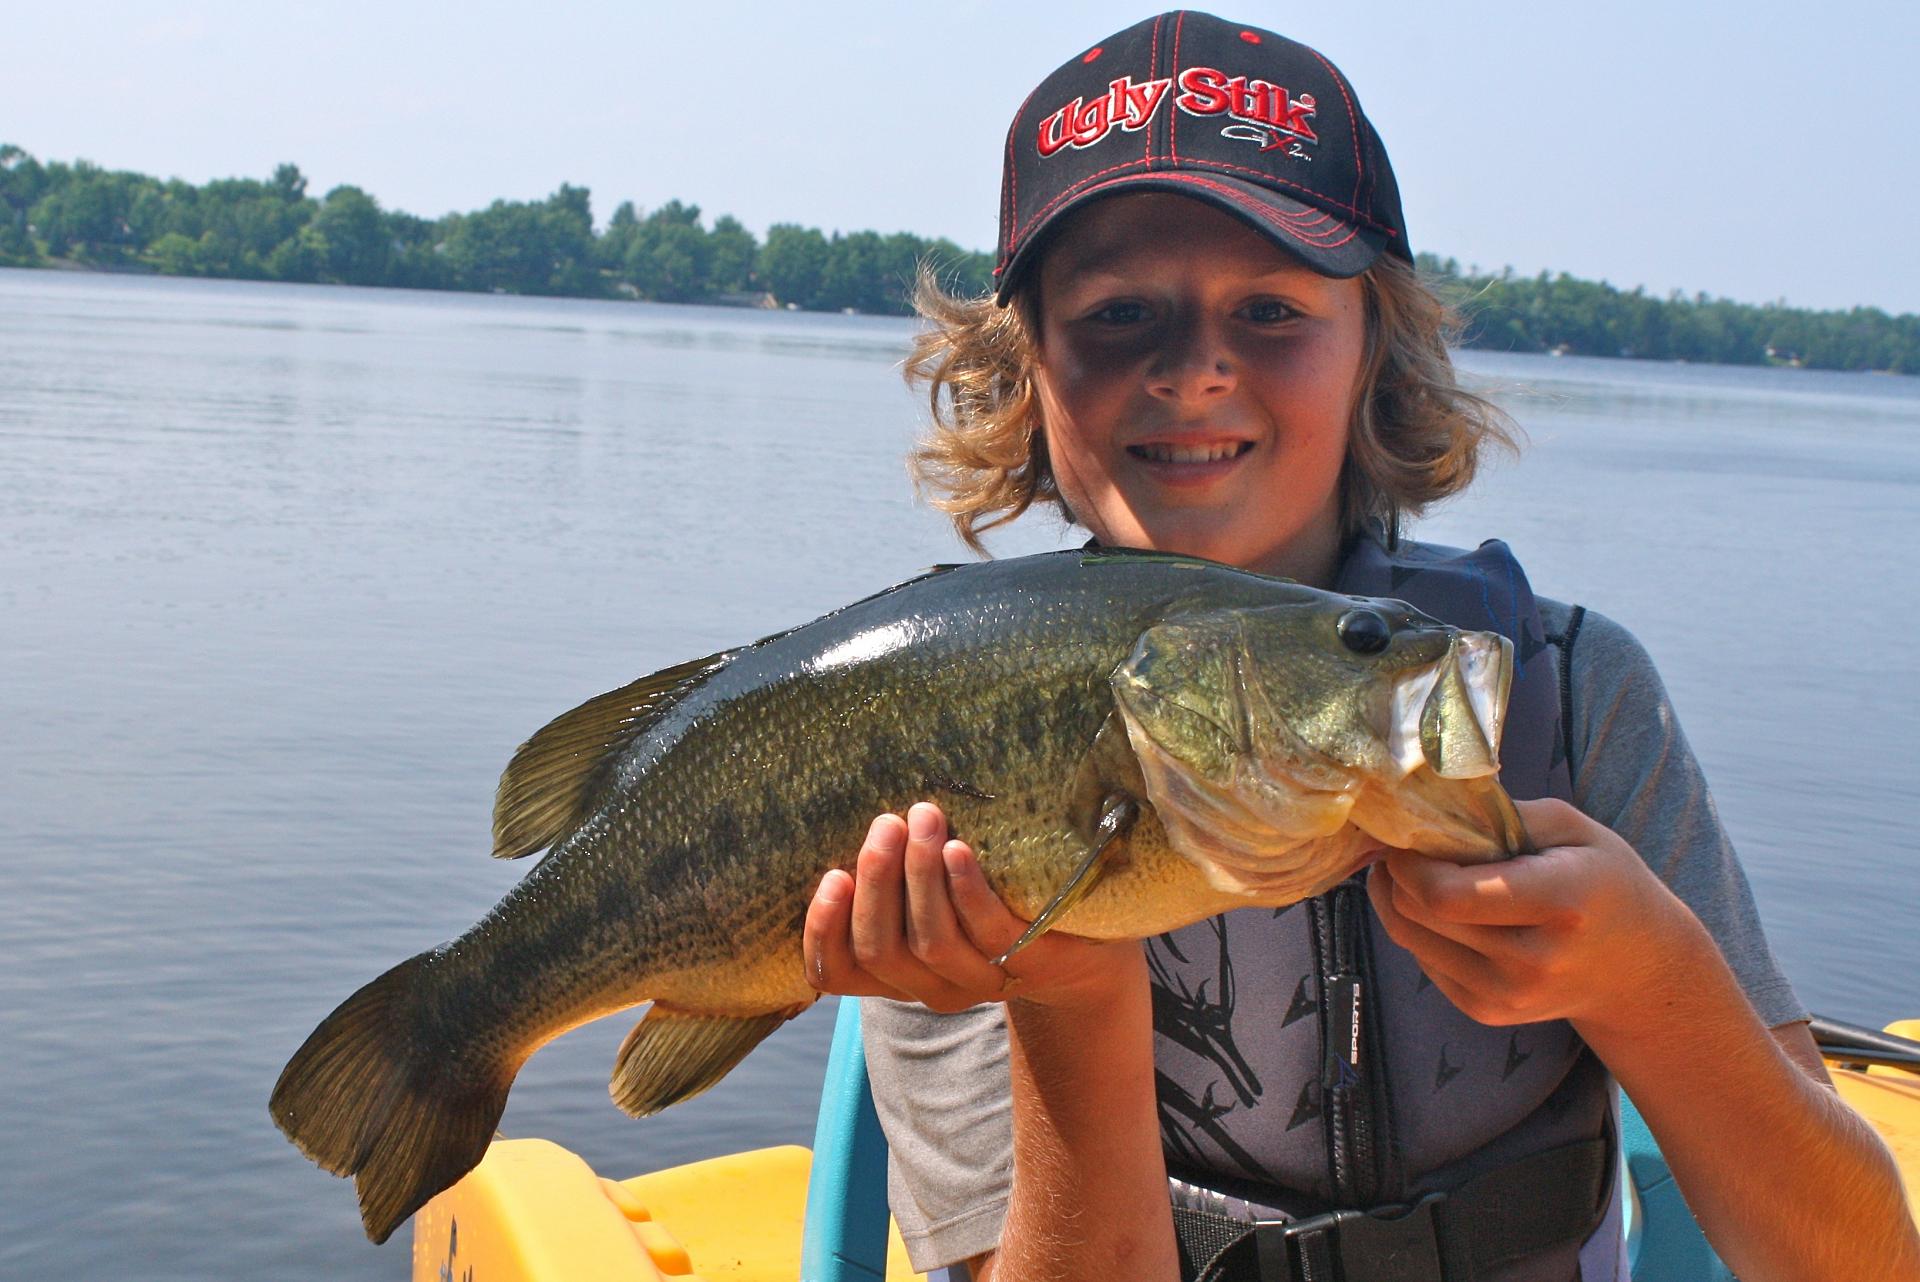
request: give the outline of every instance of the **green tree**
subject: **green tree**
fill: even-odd
[[[677,221],[655,222],[650,218],[642,227],[631,245],[624,272],[641,298],[670,302],[694,301],[707,296],[711,248],[706,234],[699,226]]]
[[[689,302],[711,296],[710,275],[713,245],[699,222],[700,208],[675,199],[648,214],[631,229],[622,266],[623,277],[640,298],[671,302]]]
[[[611,218],[607,230],[596,242],[596,258],[602,267],[617,274],[624,271],[625,263],[637,236],[640,223],[635,204],[631,200],[620,203]]]
[[[453,271],[444,252],[444,241],[451,219],[431,220],[398,211],[385,211],[383,220],[390,250],[386,283],[398,287],[446,289],[457,287]]]
[[[281,242],[266,257],[264,264],[266,274],[274,279],[291,282],[314,283],[332,279],[328,266],[332,254],[326,236],[310,223]]]
[[[543,205],[543,218],[547,225],[554,256],[547,286],[552,293],[571,295],[597,295],[605,292],[597,267],[594,245],[589,189],[563,184]]]
[[[197,227],[204,271],[213,275],[266,278],[272,275],[268,261],[282,243],[297,235],[314,217],[319,204],[304,195],[305,181],[292,165],[281,165],[272,181],[225,179],[211,181],[200,188],[190,215],[176,223],[175,228],[189,234]]]
[[[271,186],[283,202],[298,203],[306,197],[307,180],[296,165],[289,163],[282,163],[276,167],[271,180]]]
[[[884,311],[882,286],[883,260],[883,241],[876,232],[864,231],[847,234],[836,233],[828,243],[828,251],[822,271],[818,305],[835,310],[848,309],[867,312]]]
[[[15,144],[0,144],[0,201],[9,209],[23,214],[34,206],[44,193],[47,179],[45,170],[35,158]]]
[[[770,228],[760,252],[756,272],[759,279],[780,303],[808,307],[821,307],[822,280],[828,257],[828,241],[818,229],[789,224],[776,224]]]
[[[177,231],[171,231],[164,234],[147,247],[145,256],[157,270],[166,275],[187,276],[200,274],[197,241]]]
[[[317,236],[322,253],[323,279],[338,283],[364,285],[383,284],[387,279],[392,242],[378,203],[356,186],[340,186],[329,191],[302,235],[310,232]]]
[[[32,209],[30,219],[55,256],[72,256],[95,261],[117,261],[129,245],[131,233],[127,220],[133,189],[123,178],[132,176],[110,174],[84,161],[76,164],[64,182],[53,183]]]
[[[38,250],[28,232],[25,211],[0,206],[0,266],[35,266],[39,261]]]
[[[564,186],[542,203],[496,201],[485,210],[453,218],[444,238],[444,252],[454,280],[463,288],[534,294],[587,295],[604,293],[596,267],[587,189]]]
[[[752,234],[732,215],[722,215],[715,222],[709,235],[710,257],[708,273],[711,292],[715,294],[747,293],[753,285],[753,272],[759,246]]]

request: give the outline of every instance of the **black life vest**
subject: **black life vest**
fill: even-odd
[[[1238,910],[1150,940],[1160,1122],[1177,1204],[1238,1220],[1304,1220],[1339,1210],[1415,1206],[1426,1196],[1476,1187],[1505,1198],[1497,1173],[1550,1152],[1579,1154],[1565,1177],[1590,1186],[1571,1196],[1579,1233],[1556,1229],[1552,1246],[1514,1266],[1511,1250],[1481,1259],[1479,1277],[1573,1277],[1584,1236],[1600,1221],[1612,1183],[1610,1156],[1593,1172],[1594,1153],[1610,1152],[1612,1079],[1567,1022],[1483,1026],[1460,1012],[1383,931],[1367,900],[1363,873],[1321,896],[1281,910]],[[1506,545],[1493,540],[1470,552],[1400,541],[1392,550],[1367,538],[1351,546],[1334,585],[1339,592],[1400,599],[1457,627],[1497,631],[1513,641],[1516,665],[1502,747],[1502,782],[1515,798],[1572,797],[1557,647],[1548,644],[1527,579]],[[1591,1276],[1614,1277],[1618,1252],[1597,1241],[1584,1260]],[[1192,1271],[1219,1243],[1184,1243]],[[1456,1230],[1451,1250],[1463,1260],[1465,1238]]]

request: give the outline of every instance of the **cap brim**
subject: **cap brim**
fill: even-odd
[[[1037,263],[1044,245],[1066,217],[1093,201],[1120,194],[1161,191],[1187,196],[1214,206],[1237,217],[1272,240],[1275,245],[1317,273],[1334,278],[1348,278],[1362,273],[1395,239],[1390,232],[1353,223],[1277,193],[1270,188],[1220,173],[1187,170],[1149,172],[1118,177],[1087,188],[1061,204],[1024,235],[1022,245],[1004,268],[996,285],[995,301],[1004,307],[1027,270]]]

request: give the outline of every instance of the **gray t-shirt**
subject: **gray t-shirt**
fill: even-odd
[[[1584,614],[1569,666],[1574,804],[1624,837],[1710,931],[1765,1026],[1774,1027],[1808,1018],[1768,949],[1747,883],[1657,672],[1644,650],[1626,629],[1591,611]],[[1004,1007],[990,1003],[956,1015],[939,1015],[917,1005],[866,998],[863,1007],[867,1061],[877,1108],[889,1142],[889,1199],[915,1269],[928,1271],[993,1249],[999,1239],[1011,1177],[1011,1131]],[[1537,606],[1549,639],[1566,635],[1571,607],[1541,598]]]

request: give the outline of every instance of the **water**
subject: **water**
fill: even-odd
[[[524,871],[486,858],[492,784],[513,747],[551,715],[642,672],[780,628],[958,553],[941,517],[914,505],[901,466],[919,411],[896,375],[908,328],[896,320],[0,270],[0,846],[8,887],[0,923],[0,1276],[402,1277],[405,1246],[367,1247],[347,1187],[302,1161],[267,1121],[264,1099],[281,1064],[322,1013],[377,970],[466,926]],[[1533,448],[1420,531],[1443,542],[1505,536],[1545,594],[1587,603],[1632,627],[1656,656],[1747,864],[1775,947],[1810,1006],[1861,1023],[1920,1013],[1911,823],[1920,665],[1908,609],[1920,488],[1920,381],[1861,376],[1468,355],[1528,426]],[[819,1009],[788,1026],[712,1094],[644,1123],[628,1123],[606,1103],[605,1080],[626,1019],[579,1030],[533,1059],[516,1089],[502,1129],[557,1138],[616,1176],[765,1143],[808,1142],[831,1016]],[[1005,554],[1056,546],[1063,532],[1041,519],[996,544]]]

